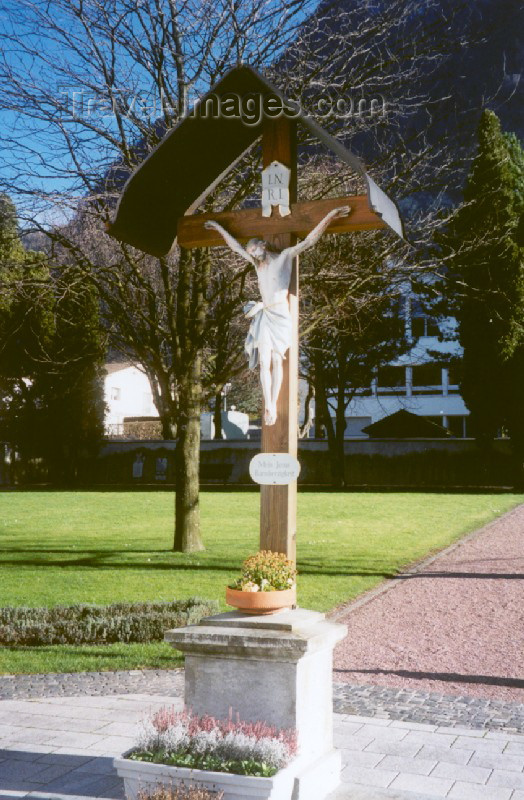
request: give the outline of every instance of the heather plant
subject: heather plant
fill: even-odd
[[[0,646],[38,646],[64,644],[116,643],[145,642],[162,641],[166,629],[197,623],[205,616],[215,613],[219,608],[215,601],[191,598],[165,603],[120,603],[104,606],[85,604],[47,608],[6,607],[0,608]]]
[[[144,789],[140,791],[137,796],[137,800],[222,800],[224,795],[223,791],[212,791],[204,787],[194,786],[174,785],[164,785],[160,784],[151,789]]]
[[[241,577],[231,584],[228,588],[244,591],[280,591],[293,588],[296,584],[296,577],[297,573],[293,562],[287,559],[286,554],[267,551],[261,551],[255,555],[250,557],[243,563]]]
[[[280,730],[263,722],[250,723],[231,716],[226,720],[218,720],[210,716],[200,717],[186,711],[179,712],[172,708],[164,708],[142,722],[132,759],[185,767],[260,776],[271,776],[287,765],[297,751],[296,732],[292,730]]]

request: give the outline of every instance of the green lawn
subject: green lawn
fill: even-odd
[[[202,493],[202,533],[207,550],[189,556],[172,552],[173,496],[165,491],[156,493],[56,492],[0,493],[0,605],[36,606],[84,602],[103,603],[122,601],[164,601],[196,595],[223,601],[225,586],[236,574],[243,558],[257,550],[259,498],[257,493]],[[301,606],[325,611],[358,595],[412,562],[438,550],[524,500],[523,495],[383,493],[306,493],[299,495],[298,532],[299,602]],[[126,645],[0,649],[0,672],[45,672],[166,666],[177,663],[173,651],[163,644],[145,645]]]

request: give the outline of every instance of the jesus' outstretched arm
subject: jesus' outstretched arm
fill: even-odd
[[[244,249],[240,243],[223,228],[220,224],[213,220],[207,220],[204,224],[205,229],[214,229],[223,237],[226,243],[230,248],[234,252],[241,256],[255,267],[257,265],[251,255]]]
[[[316,244],[319,239],[332,221],[337,217],[347,216],[351,210],[349,206],[341,206],[329,212],[302,241],[291,247],[286,249],[287,253],[294,257],[298,255]]]

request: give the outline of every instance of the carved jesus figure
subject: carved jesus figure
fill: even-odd
[[[251,239],[244,247],[219,224],[211,220],[205,222],[205,227],[219,232],[232,251],[238,254],[255,267],[262,301],[250,302],[245,308],[246,316],[251,322],[245,346],[250,368],[254,369],[259,363],[265,410],[264,420],[266,425],[273,425],[278,417],[276,408],[283,377],[283,360],[292,340],[292,323],[288,295],[293,259],[316,243],[334,218],[349,215],[350,206],[343,206],[330,211],[308,235],[304,240],[279,252],[272,250],[267,242],[259,239]]]

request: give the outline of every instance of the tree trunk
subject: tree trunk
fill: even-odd
[[[173,422],[170,416],[164,414],[160,416],[162,436],[163,440],[172,440],[176,438],[176,426]]]
[[[333,448],[333,458],[334,472],[333,477],[337,488],[344,488],[346,485],[345,462],[345,450],[344,445],[345,441],[346,419],[346,375],[347,351],[342,342],[338,350],[338,355],[337,359],[338,365],[338,383],[336,401],[335,423],[334,442],[329,446]]]
[[[329,407],[327,398],[327,394],[323,379],[319,377],[317,371],[316,404],[317,414],[320,413],[323,424],[325,428],[328,445],[328,454],[332,481],[332,485],[336,488],[342,488],[344,485],[344,463],[340,459],[340,443],[338,435],[338,426],[329,412]],[[342,454],[343,452],[343,437],[342,439]]]
[[[214,420],[214,440],[222,440],[222,397],[221,390],[218,390],[215,395]]]
[[[335,428],[333,442],[329,442],[329,448],[333,450],[332,461],[332,467],[334,484],[338,488],[344,488],[346,485],[345,462],[345,431],[346,427],[345,410],[344,402],[339,399],[336,411]]]
[[[206,289],[209,278],[210,263],[207,251],[196,251],[194,256],[188,251],[181,247],[179,265],[179,276],[177,290],[177,333],[180,344],[180,355],[183,366],[183,376],[180,382],[178,402],[178,435],[176,455],[176,482],[174,550],[180,552],[196,552],[205,549],[200,534],[199,481],[200,451],[200,419],[203,395],[202,386],[202,334],[204,329],[206,312]]]
[[[332,485],[336,488],[343,488],[345,484],[344,441],[345,425],[345,410],[343,403],[341,412],[337,406],[335,420],[330,414],[321,352],[319,349],[319,356],[316,360],[315,369],[316,391],[316,413],[321,419],[325,427],[328,444],[328,452],[332,481]]]
[[[178,409],[175,403],[169,396],[170,390],[166,383],[162,388],[162,392],[160,392],[158,384],[148,373],[148,377],[151,385],[154,402],[159,414],[162,436],[163,440],[171,440],[176,439],[177,432],[176,417]]]
[[[205,550],[200,533],[199,480],[200,452],[200,425],[201,399],[199,375],[201,368],[200,357],[193,366],[193,374],[182,388],[180,394],[180,403],[177,447],[176,452],[175,534],[174,539],[174,552],[196,552]]]
[[[521,494],[524,490],[524,430],[523,428],[521,415],[520,412],[516,420],[513,418],[508,421],[508,431],[510,436],[513,479],[513,490]]]
[[[312,382],[309,382],[307,395],[304,404],[304,421],[302,426],[299,425],[299,438],[301,439],[308,438],[310,431],[313,426],[313,421],[312,402],[315,395],[315,391]]]

